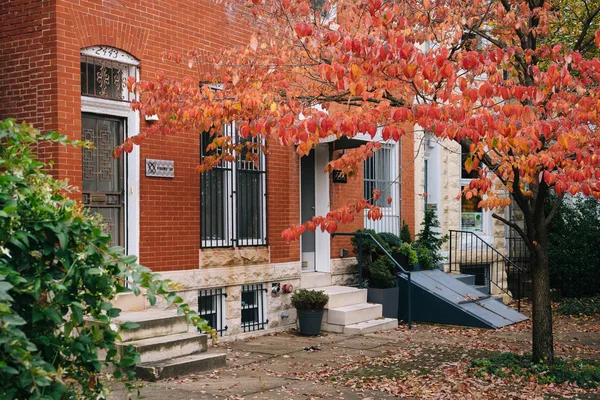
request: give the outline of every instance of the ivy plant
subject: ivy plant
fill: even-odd
[[[46,165],[35,157],[33,150],[45,144],[90,147],[90,143],[69,140],[55,132],[43,134],[29,126],[16,124],[12,119],[0,122],[0,399],[74,399],[107,397],[104,379],[99,379],[103,371],[112,371],[113,376],[131,385],[135,377],[135,365],[140,359],[130,345],[121,353],[117,351],[120,330],[137,328],[133,322],[119,325],[110,322],[121,313],[111,302],[118,293],[133,292],[139,296],[144,289],[152,305],[160,295],[178,306],[179,313],[185,314],[189,322],[205,330],[210,329],[172,289],[172,282],[158,279],[158,275],[138,264],[135,256],[124,254],[123,247],[110,247],[110,235],[104,232],[101,218],[91,214],[78,202],[69,198],[74,189],[48,175]]]

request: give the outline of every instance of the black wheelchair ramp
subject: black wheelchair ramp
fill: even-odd
[[[412,272],[411,294],[412,300],[412,319],[416,322],[427,322],[431,323],[496,329],[529,319],[510,307],[503,304],[499,298],[489,296],[477,290],[473,287],[439,270]],[[406,292],[407,279],[400,279],[401,302],[407,301],[402,294]],[[400,318],[406,321],[406,303],[401,303],[400,308]]]

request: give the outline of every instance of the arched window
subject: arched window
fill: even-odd
[[[128,102],[133,99],[133,94],[128,91],[126,86],[129,76],[139,79],[139,61],[128,53],[108,46],[93,46],[81,50],[81,95],[86,96]]]

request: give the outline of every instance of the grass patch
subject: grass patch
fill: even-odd
[[[543,384],[556,383],[560,384],[565,382],[576,383],[579,387],[588,388],[597,388],[600,384],[600,362],[594,361],[573,360],[556,358],[554,364],[538,363],[532,363],[530,355],[519,355],[512,353],[502,353],[491,358],[473,360],[471,364],[471,369],[476,377],[483,378],[490,375],[507,378],[518,376],[530,381],[532,377],[539,383]]]
[[[558,307],[556,310],[557,313],[562,315],[581,316],[590,316],[600,314],[600,295],[595,297],[591,297],[578,299],[574,298],[565,299]]]

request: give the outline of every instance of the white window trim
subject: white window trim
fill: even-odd
[[[479,236],[487,242],[493,242],[493,238],[491,234],[492,220],[491,211],[487,209],[482,209],[482,227],[481,231],[475,230],[469,230],[463,229],[462,222],[462,204],[463,200],[462,195],[462,186],[468,186],[473,179],[466,178],[462,178],[463,161],[462,160],[462,147],[459,156],[459,166],[460,170],[459,175],[460,178],[459,183],[459,187],[461,190],[461,197],[459,205],[459,218],[460,230],[470,231]],[[484,194],[484,198],[486,197]]]
[[[401,216],[400,211],[401,196],[400,189],[400,182],[398,181],[399,171],[399,161],[400,163],[399,154],[400,148],[399,141],[395,141],[391,139],[384,141],[382,135],[383,128],[379,126],[373,139],[369,134],[358,133],[353,139],[369,142],[378,142],[384,147],[390,149],[392,158],[390,161],[391,167],[390,176],[395,180],[391,187],[392,196],[392,203],[387,205],[387,199],[383,199],[383,205],[379,206],[384,217],[398,217],[399,220]],[[378,224],[382,220],[376,221],[372,221],[368,219],[365,212],[364,219],[364,227],[368,225],[374,228],[374,230],[378,232],[377,225],[385,226],[385,224]],[[400,230],[401,221],[400,221],[398,228]],[[363,191],[364,189],[364,176],[363,178]],[[399,234],[400,231],[391,233]],[[374,157],[376,157],[377,153],[376,151]]]

